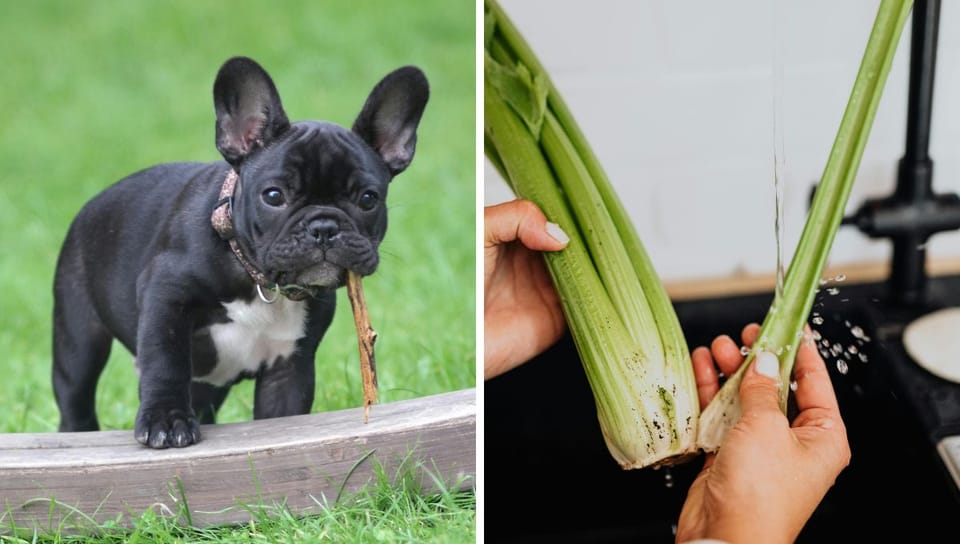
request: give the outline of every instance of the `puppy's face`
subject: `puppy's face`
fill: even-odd
[[[281,286],[332,287],[344,285],[348,269],[362,276],[374,273],[378,263],[378,248],[387,227],[385,196],[391,179],[409,166],[415,151],[417,129],[429,95],[427,80],[419,69],[409,66],[394,70],[373,87],[351,129],[331,123],[308,121],[290,125],[271,77],[256,62],[244,57],[235,57],[222,65],[214,85],[217,148],[240,176],[233,199],[234,232],[248,254],[268,279]]]
[[[335,287],[344,285],[347,269],[364,276],[373,274],[379,261],[378,250],[387,226],[386,196],[392,174],[380,156],[354,132],[334,124],[317,122],[301,122],[293,125],[270,145],[240,165],[238,187],[234,197],[234,229],[269,279],[280,285]]]

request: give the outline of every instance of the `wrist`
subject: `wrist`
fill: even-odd
[[[762,542],[766,544],[790,544],[794,542],[799,533],[799,528],[795,530],[792,524],[775,516],[771,516],[769,512],[755,512],[750,516],[729,516],[715,522],[704,532],[703,542],[717,541],[727,544],[747,544],[755,542]]]

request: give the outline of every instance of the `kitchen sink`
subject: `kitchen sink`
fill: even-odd
[[[927,300],[937,302],[909,308],[888,301],[886,283],[834,284],[836,295],[823,288],[814,305],[811,326],[832,345],[855,346],[855,353],[824,350],[849,437],[853,459],[804,528],[797,542],[858,541],[904,534],[918,541],[951,533],[955,526],[950,520],[960,512],[960,493],[936,445],[960,434],[960,385],[935,377],[912,361],[900,341],[904,327],[919,316],[943,307],[960,304],[960,275],[930,278]],[[622,471],[607,451],[599,429],[592,395],[569,334],[535,360],[484,384],[484,532],[489,542],[673,542],[676,522],[687,488],[702,466],[702,456],[673,468]],[[762,321],[771,301],[772,292],[676,302],[675,307],[690,348],[707,344],[720,333],[738,338],[744,324]]]

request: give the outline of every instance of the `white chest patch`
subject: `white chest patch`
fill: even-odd
[[[215,324],[208,329],[217,353],[217,364],[209,374],[193,377],[197,381],[205,382],[217,386],[222,386],[232,382],[243,372],[255,372],[263,365],[270,367],[279,358],[288,357],[294,352],[297,340],[305,335],[306,301],[293,301],[281,296],[274,304],[268,304],[256,298],[250,302],[236,301],[223,304],[231,323]]]

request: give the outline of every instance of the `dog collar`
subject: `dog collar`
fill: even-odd
[[[236,238],[232,215],[233,200],[239,178],[237,172],[231,168],[226,175],[222,185],[218,201],[215,205],[211,217],[212,227],[222,240],[227,241],[234,255],[255,283],[259,297],[268,304],[277,301],[277,296],[282,295],[293,301],[303,300],[314,295],[313,289],[294,286],[280,287],[277,283],[269,281],[265,274],[256,267],[244,254]],[[273,291],[278,294],[271,299],[265,296],[264,289]]]

